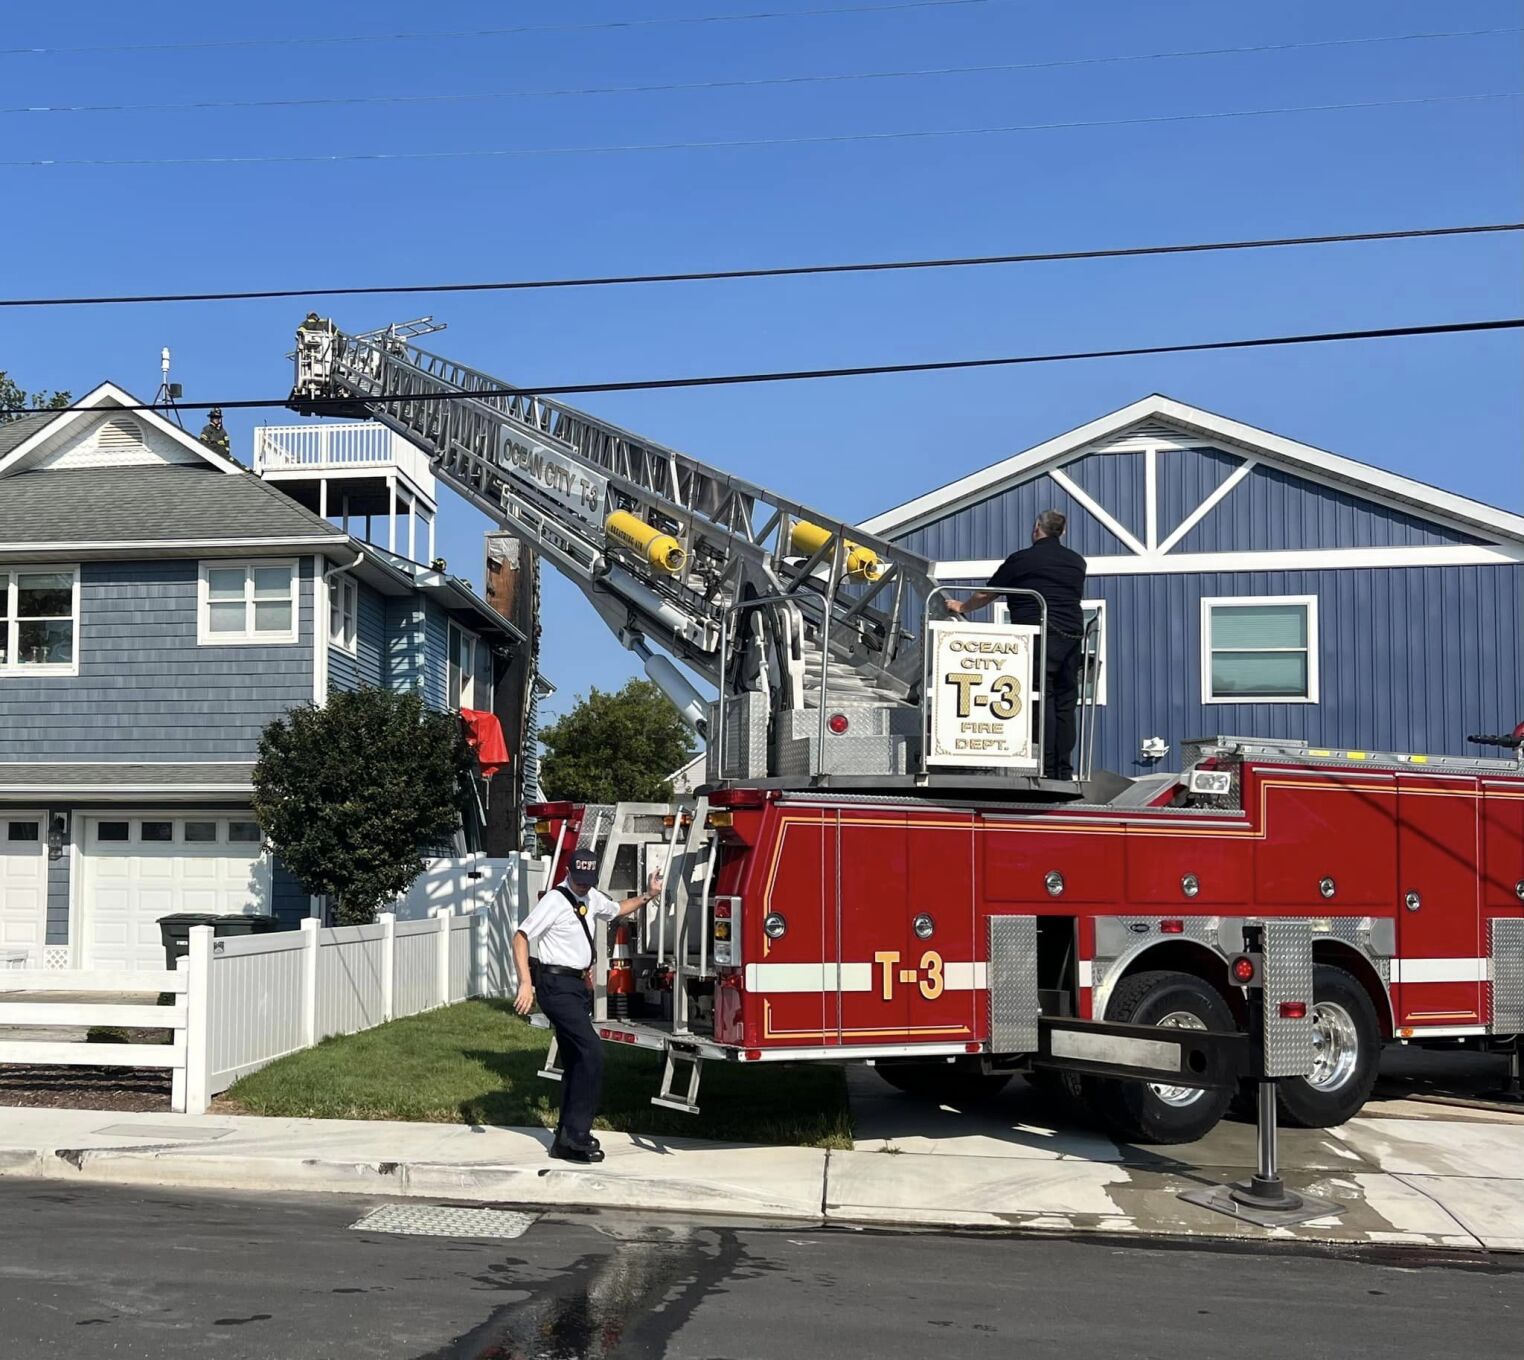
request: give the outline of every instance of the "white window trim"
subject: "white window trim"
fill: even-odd
[[[1203,705],[1248,704],[1315,704],[1319,702],[1319,643],[1316,595],[1268,595],[1260,596],[1204,597],[1201,601],[1200,671],[1201,679],[1201,701]],[[1308,694],[1304,696],[1233,696],[1213,697],[1211,678],[1212,645],[1211,640],[1211,611],[1218,606],[1255,606],[1260,605],[1300,605],[1307,609]],[[1301,652],[1303,648],[1265,648],[1252,650],[1278,650]]]
[[[486,704],[479,703],[475,692],[477,668],[481,649],[488,647],[481,636],[453,619],[447,625],[446,697],[449,698],[449,667],[459,662],[453,648],[448,647],[451,635],[457,632],[470,640],[472,644],[472,663],[469,671],[462,667],[460,692],[457,698],[456,712],[463,708],[470,708],[474,710],[491,709],[491,695]]]
[[[1107,675],[1106,670],[1107,652],[1106,623],[1107,603],[1104,599],[1085,599],[1080,602],[1082,611],[1093,609],[1097,611],[1099,626],[1098,630],[1099,642],[1097,657],[1100,664],[1099,681],[1095,706],[1105,706],[1107,701]],[[1001,596],[992,603],[992,621],[998,624],[1010,624],[1009,596]]]
[[[199,563],[198,580],[198,645],[233,645],[289,645],[298,642],[300,626],[300,575],[296,559],[256,559],[204,560]],[[245,573],[245,621],[247,626],[253,616],[252,573],[255,568],[270,568],[284,567],[290,570],[291,627],[283,632],[260,632],[246,631],[238,633],[212,632],[210,626],[209,571],[215,569],[242,568]]]
[[[0,625],[6,629],[5,646],[6,661],[0,666],[0,678],[77,676],[79,672],[80,648],[80,568],[78,564],[59,563],[0,566],[0,590],[5,594],[0,606],[6,620]],[[64,664],[23,665],[16,660],[18,648],[12,642],[19,639],[19,621],[16,615],[16,581],[19,575],[33,572],[52,574],[72,573],[72,662]]]
[[[1107,702],[1107,634],[1108,628],[1107,617],[1108,611],[1107,602],[1103,599],[1085,599],[1080,602],[1082,611],[1095,610],[1097,619],[1097,645],[1096,658],[1099,664],[1099,671],[1094,702],[1095,706],[1105,706]]]
[[[328,640],[331,645],[352,656],[357,654],[359,595],[359,583],[355,577],[346,573],[331,577],[328,581],[329,611],[328,615],[329,623]],[[340,632],[336,635],[332,628],[333,609],[336,603],[340,612]],[[344,606],[346,601],[352,602],[352,607],[346,616]],[[348,622],[348,640],[344,636],[344,625]]]

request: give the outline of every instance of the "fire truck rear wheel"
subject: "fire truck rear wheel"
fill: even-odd
[[[1229,1089],[1201,1090],[1106,1078],[1085,1078],[1083,1085],[1091,1111],[1108,1132],[1120,1140],[1154,1145],[1184,1143],[1202,1137],[1222,1119],[1233,1093]],[[1147,971],[1122,979],[1110,998],[1105,1019],[1116,1023],[1204,1029],[1231,1033],[1236,1027],[1231,1010],[1221,995],[1202,979],[1183,972]]]
[[[1344,1124],[1365,1104],[1377,1078],[1382,1044],[1379,1021],[1367,991],[1348,971],[1329,965],[1316,965],[1314,973],[1314,1069],[1311,1077],[1283,1080],[1278,1087],[1279,1119],[1288,1127],[1325,1128]]]
[[[947,1103],[956,1107],[977,1104],[998,1094],[1010,1080],[1008,1075],[982,1073],[977,1063],[922,1061],[906,1062],[880,1062],[876,1069],[883,1079],[898,1090],[913,1097]]]

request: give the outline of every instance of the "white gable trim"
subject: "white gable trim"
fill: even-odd
[[[1493,565],[1524,565],[1524,544],[1503,544],[1495,546],[1452,545],[1200,553],[1151,552],[1137,556],[1087,557],[1088,577],[1131,575],[1246,572],[1354,568],[1407,568],[1428,566]],[[945,560],[933,564],[933,577],[940,581],[987,580],[1004,559]]]
[[[1227,496],[1241,482],[1245,479],[1257,464],[1257,459],[1248,458],[1193,510],[1181,522],[1157,549],[1161,553],[1167,553],[1179,542]]]
[[[90,417],[118,407],[140,407],[144,405],[139,399],[112,383],[105,381],[0,459],[0,476],[17,466],[36,450]],[[233,459],[220,455],[155,411],[134,409],[131,414],[196,458],[228,473],[242,473],[248,471]]]
[[[1124,545],[1138,555],[1146,552],[1144,545],[1140,542],[1088,494],[1056,467],[1049,471],[1050,479],[1063,490]]]
[[[1524,516],[1489,505],[1289,439],[1155,393],[1139,401],[862,522],[863,530],[883,536],[898,536],[930,520],[943,518],[1012,484],[1031,480],[1056,466],[1087,453],[1139,422],[1163,418],[1201,435],[1207,443],[1226,445],[1225,451],[1240,453],[1430,521],[1445,523],[1464,532],[1498,535],[1524,543]]]

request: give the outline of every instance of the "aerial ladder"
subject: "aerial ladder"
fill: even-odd
[[[503,381],[419,348],[413,341],[436,326],[426,320],[353,335],[312,314],[298,330],[291,406],[300,413],[373,418],[425,451],[438,478],[557,567],[579,587],[601,617],[709,745],[709,779],[772,779],[802,783],[911,781],[923,773],[923,614],[937,587],[926,559],[803,504],[545,396],[517,390]],[[674,657],[715,688],[719,698],[708,703],[672,661]]]

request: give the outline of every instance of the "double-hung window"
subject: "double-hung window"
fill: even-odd
[[[201,563],[198,641],[203,644],[276,644],[297,642],[298,576],[294,561],[214,562]]]
[[[1261,597],[1207,598],[1202,600],[1202,696],[1205,703],[1280,703],[1317,702],[1318,678],[1316,597],[1310,596]]]
[[[448,682],[449,704],[452,709],[490,710],[492,706],[492,656],[490,647],[475,635],[452,623],[449,630],[449,667]]]
[[[0,675],[39,674],[77,674],[78,602],[78,569],[74,567],[0,568]]]
[[[341,575],[329,580],[329,637],[332,644],[352,653],[356,650],[358,603],[358,583],[353,577]]]

